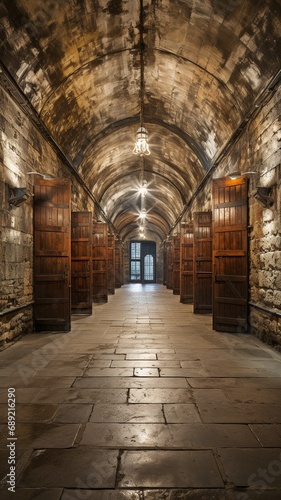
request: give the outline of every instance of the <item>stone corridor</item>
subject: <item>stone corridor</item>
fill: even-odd
[[[73,316],[71,333],[37,333],[29,334],[0,353],[1,416],[1,498],[53,500],[85,499],[90,500],[176,500],[180,499],[221,500],[277,500],[281,498],[281,355],[251,335],[218,333],[212,330],[211,316],[193,315],[191,305],[179,304],[179,298],[161,285],[126,285],[110,296],[108,304],[94,304],[92,316]],[[8,429],[7,424],[8,388],[16,388],[16,491],[11,493],[5,477],[9,471]]]

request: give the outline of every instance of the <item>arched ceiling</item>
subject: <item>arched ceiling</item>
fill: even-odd
[[[143,200],[147,213],[147,235],[151,238],[164,239],[218,156],[255,104],[256,100],[280,69],[281,51],[281,0],[70,0],[0,0],[1,63],[25,95],[54,140],[92,193],[122,239],[137,238],[141,198],[137,191],[142,173],[148,184],[148,194]],[[141,106],[148,134],[151,154],[142,161],[132,153],[136,131],[139,126]],[[143,103],[140,102],[143,66]]]

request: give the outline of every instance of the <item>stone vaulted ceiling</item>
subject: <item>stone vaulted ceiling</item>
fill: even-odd
[[[280,69],[281,51],[281,0],[11,0],[0,0],[1,58],[2,65],[25,95],[54,140],[86,184],[121,237],[130,238],[137,236],[140,197],[137,192],[141,167],[139,158],[132,153],[136,131],[140,123],[141,53],[143,64],[143,109],[145,125],[148,131],[151,155],[144,158],[144,178],[148,181],[149,192],[145,199],[145,206],[148,213],[147,237],[164,239],[183,212],[186,205],[231,138],[255,106],[258,98]]]

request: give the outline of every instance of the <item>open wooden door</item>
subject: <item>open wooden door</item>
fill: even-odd
[[[166,242],[166,285],[167,289],[173,289],[173,257],[172,244],[172,240],[171,242],[170,240]]]
[[[195,212],[194,215],[194,314],[207,314],[212,312],[212,212]]]
[[[37,181],[34,187],[34,299],[35,303],[34,310],[34,325],[36,331],[70,331],[71,327],[70,269],[71,241],[71,230],[70,207],[71,194],[70,183],[67,179],[42,180]]]
[[[108,302],[108,272],[107,268],[108,262],[108,228],[106,223],[98,222],[94,222],[93,225],[92,249],[93,265],[93,302]]]
[[[173,238],[173,294],[176,295],[180,295],[180,235],[175,235]]]
[[[93,293],[92,278],[92,212],[72,212],[71,217],[71,309],[73,314],[92,314],[92,297]]]
[[[122,255],[123,251],[122,244],[121,240],[115,240],[115,288],[120,288],[122,285],[122,275],[123,271],[122,262]]]
[[[193,303],[193,247],[194,243],[193,242],[194,238],[193,233],[193,223],[181,223],[180,254],[180,303]]]
[[[108,236],[108,293],[111,294],[115,294],[115,239],[114,235],[109,233]]]
[[[213,328],[218,331],[235,332],[239,333],[247,331],[248,276],[248,238],[247,234],[248,214],[247,187],[247,179],[243,178],[232,180],[228,178],[213,180],[213,228],[214,232],[213,253]]]

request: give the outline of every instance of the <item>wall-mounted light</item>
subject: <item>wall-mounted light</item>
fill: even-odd
[[[31,171],[26,173],[28,174],[26,175],[37,175],[41,176],[44,180],[53,180],[55,177],[52,175],[48,174],[40,173],[36,171]]]
[[[264,207],[268,208],[272,206],[274,202],[274,198],[270,195],[272,195],[272,187],[267,187],[257,186],[255,194],[254,192],[254,196],[260,204]]]
[[[9,205],[11,206],[18,207],[29,199],[31,195],[27,192],[27,188],[25,187],[18,188],[14,187],[9,187],[10,195],[8,201]]]

